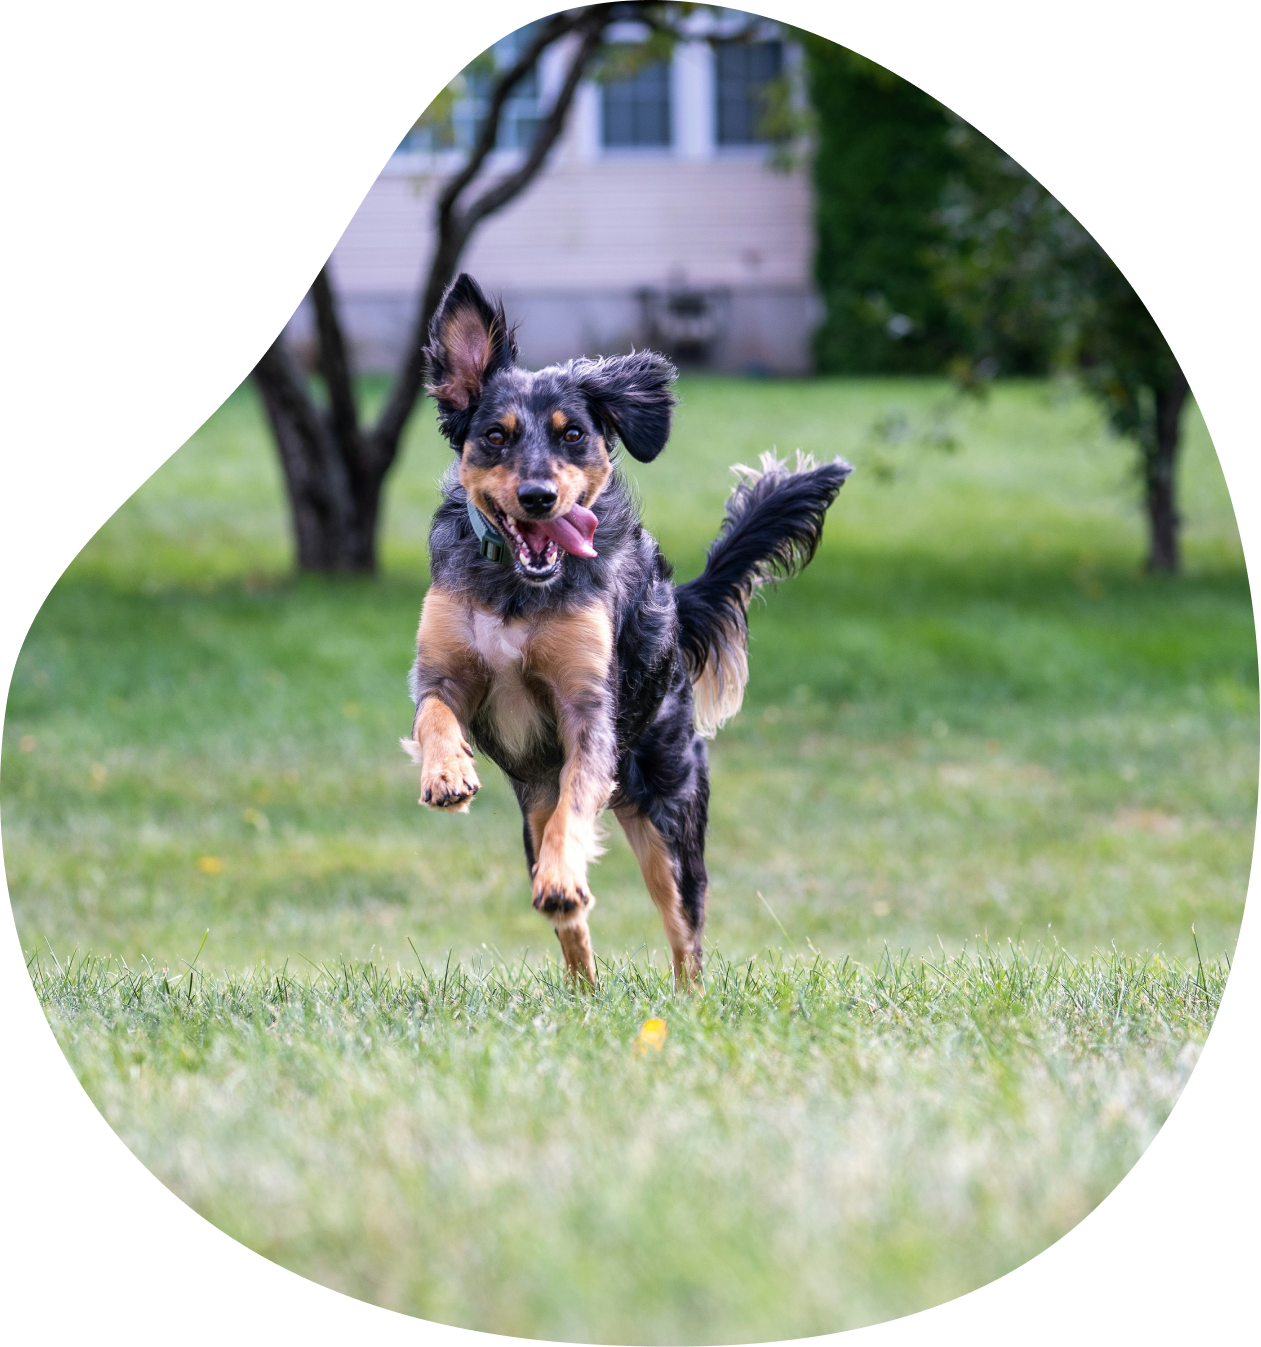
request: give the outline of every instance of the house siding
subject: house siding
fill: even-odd
[[[487,290],[501,295],[517,331],[522,361],[533,368],[580,354],[610,354],[652,344],[668,347],[665,295],[703,296],[707,335],[692,357],[717,369],[799,374],[811,369],[810,337],[819,312],[813,285],[813,200],[808,173],[772,169],[766,147],[716,148],[714,141],[712,52],[704,42],[681,45],[674,59],[675,135],[670,149],[616,151],[600,146],[597,86],[581,85],[569,123],[546,168],[514,201],[477,227],[461,263]],[[404,348],[433,247],[433,208],[445,177],[432,157],[399,153],[376,181],[333,252],[329,269],[359,368],[389,369]],[[304,305],[290,327],[297,341],[311,343],[312,317]],[[497,171],[510,171],[520,160],[503,154]],[[544,68],[543,84],[555,83],[559,69]]]

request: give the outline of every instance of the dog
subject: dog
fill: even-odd
[[[676,372],[667,358],[650,351],[600,359],[580,358],[534,372],[523,369],[501,304],[492,304],[473,279],[462,273],[448,289],[430,325],[426,350],[427,388],[437,405],[440,429],[459,458],[445,476],[429,539],[432,583],[424,599],[409,687],[416,710],[410,738],[399,741],[421,770],[421,803],[435,810],[465,813],[480,787],[473,747],[504,771],[519,801],[533,906],[552,922],[570,975],[595,983],[596,973],[588,922],[594,903],[587,870],[599,853],[598,820],[611,807],[638,860],[649,893],[661,915],[678,983],[699,979],[708,884],[704,852],[709,793],[706,739],[740,708],[747,677],[747,608],[756,588],[802,570],[816,551],[827,510],[852,469],[840,459],[820,467],[799,455],[795,470],[766,454],[759,470],[742,468],[702,575],[675,587],[670,566],[642,524],[631,488],[615,466],[618,445],[642,464],[657,458],[670,434]]]

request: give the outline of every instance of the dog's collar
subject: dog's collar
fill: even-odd
[[[510,565],[512,561],[510,550],[503,536],[474,504],[471,499],[466,499],[468,517],[478,540],[480,556],[500,565]]]

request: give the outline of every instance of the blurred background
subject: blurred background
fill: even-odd
[[[1239,928],[1254,840],[1258,759],[1257,648],[1243,554],[1212,442],[1176,360],[1142,303],[1084,228],[998,148],[921,91],[844,48],[734,10],[634,2],[569,9],[512,34],[476,59],[410,127],[295,315],[245,383],[88,543],[48,597],[24,644],[9,693],[0,766],[5,868],[18,930],[44,1010],[83,1087],[141,1161],[206,1218],[279,1264],[367,1301],[475,1329],[585,1343],[745,1342],[815,1335],[913,1312],[997,1278],[1063,1235],[1118,1183],[1168,1116],[1212,1022]],[[620,831],[592,874],[600,988],[577,996],[557,973],[551,927],[531,910],[516,800],[492,766],[468,816],[439,817],[417,806],[418,774],[396,745],[412,722],[405,682],[428,575],[427,530],[452,450],[439,438],[419,356],[429,315],[461,268],[504,298],[527,364],[655,346],[680,364],[680,403],[669,447],[651,466],[621,462],[680,580],[699,572],[739,462],[798,449],[855,463],[809,569],[753,606],[745,708],[713,741],[705,994],[674,995],[660,923]]]
[[[653,37],[632,6],[619,6],[579,83],[554,145],[529,188],[482,221],[460,264],[501,297],[516,321],[522,361],[533,368],[575,356],[654,346],[690,367],[745,373],[805,374],[814,368],[811,341],[821,315],[813,279],[814,205],[805,164],[769,159],[771,138],[783,141],[792,112],[804,112],[803,48],[778,26],[734,11],[701,11],[676,20],[682,34],[669,44]],[[330,258],[329,271],[356,364],[363,370],[391,371],[406,348],[418,292],[435,253],[434,208],[451,175],[466,164],[485,128],[495,86],[546,27],[546,19],[506,37],[463,75],[402,141]],[[546,46],[506,100],[485,173],[498,180],[521,167],[582,46],[582,35],[570,31]],[[314,308],[303,307],[290,332],[313,364]]]
[[[1179,368],[1144,306],[1083,228],[998,148],[921,91],[844,48],[739,11],[652,3],[570,9],[510,34],[465,69],[404,136],[294,317],[246,383],[92,540],[49,598],[27,641],[9,696],[1,783],[7,872],[23,942],[172,961],[197,949],[217,968],[334,957],[403,959],[551,953],[551,932],[531,914],[511,792],[493,771],[469,818],[434,817],[416,806],[414,773],[394,747],[411,716],[403,685],[427,573],[425,533],[450,450],[437,439],[418,356],[429,313],[458,269],[502,295],[527,364],[654,345],[680,363],[682,402],[669,452],[648,468],[630,464],[648,522],[684,579],[699,570],[731,480],[727,467],[771,449],[845,455],[859,467],[831,514],[819,558],[754,612],[746,710],[715,742],[710,942],[735,958],[769,949],[859,956],[988,938],[1191,953],[1193,927],[1215,952],[1234,948],[1255,827],[1257,712],[1255,644],[1243,558],[1215,453]],[[625,844],[616,836],[596,875],[598,949],[660,959],[661,933]]]

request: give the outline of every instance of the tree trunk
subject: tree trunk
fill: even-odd
[[[1189,391],[1188,383],[1180,368],[1176,368],[1173,377],[1163,386],[1155,391],[1154,441],[1147,454],[1146,505],[1149,523],[1149,552],[1147,568],[1151,573],[1176,574],[1181,570],[1180,542],[1179,537],[1181,518],[1177,510],[1176,483],[1177,456],[1180,445],[1180,415]]]
[[[347,495],[338,457],[316,408],[304,385],[304,379],[282,337],[278,337],[256,366],[253,375],[263,401],[279,453],[292,513],[299,570],[328,571],[338,569],[342,523],[347,507]]]
[[[313,288],[321,331],[321,363],[331,402],[327,411],[317,407],[282,335],[253,370],[279,452],[290,504],[299,571],[372,573],[376,566],[376,531],[382,485],[389,466],[369,451],[358,428],[350,376],[327,278],[322,271]]]

